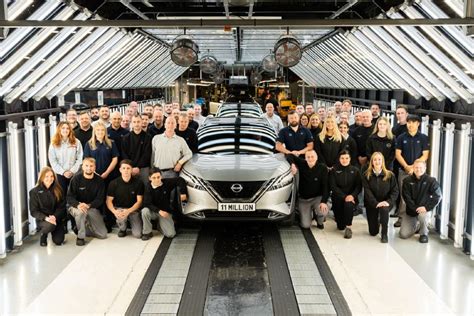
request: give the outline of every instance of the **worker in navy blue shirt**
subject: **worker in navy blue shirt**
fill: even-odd
[[[290,111],[288,114],[288,126],[280,130],[277,140],[276,147],[276,151],[286,154],[291,154],[295,156],[302,156],[308,151],[313,149],[313,138],[310,130],[304,127],[300,126],[299,122],[300,116],[294,111]]]
[[[397,137],[395,155],[396,159],[400,165],[398,181],[401,192],[403,189],[402,185],[404,179],[408,176],[413,174],[413,163],[418,159],[427,161],[429,157],[429,137],[419,132],[419,127],[421,123],[421,118],[416,115],[409,115],[407,119],[407,126],[408,132]],[[402,218],[406,211],[406,205],[403,199],[402,195],[398,211],[398,215],[399,217],[397,221],[394,225],[396,227],[400,227],[401,225]]]
[[[121,160],[122,156],[121,157],[122,143],[122,137],[130,133],[131,132],[127,129],[121,127],[122,119],[122,115],[118,112],[113,112],[110,117],[111,123],[111,124],[107,129],[108,137],[115,142],[116,145],[120,155],[119,160]]]

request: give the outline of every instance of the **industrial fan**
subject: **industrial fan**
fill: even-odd
[[[187,67],[191,66],[198,60],[198,56],[199,50],[198,45],[194,42],[190,36],[184,35],[180,35],[174,40],[171,46],[170,51],[171,58],[174,63],[180,66]]]
[[[250,75],[250,80],[253,85],[257,85],[262,79],[262,75],[260,74],[258,70],[253,70]]]
[[[208,55],[204,56],[203,56],[200,61],[200,70],[204,73],[208,74],[212,74],[216,72],[218,69],[218,62],[216,58],[212,56]]]
[[[212,77],[214,83],[219,84],[223,83],[225,79],[225,72],[221,71],[217,71]]]
[[[264,71],[272,73],[276,71],[277,70],[279,66],[275,58],[275,55],[272,53],[267,55],[262,59],[261,66]]]
[[[280,65],[284,67],[291,67],[296,65],[300,60],[302,56],[302,49],[300,44],[298,40],[293,36],[288,34],[282,36],[276,43],[274,47],[274,51],[276,62]]]

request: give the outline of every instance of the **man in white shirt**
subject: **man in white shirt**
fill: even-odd
[[[274,128],[277,134],[278,134],[280,130],[284,127],[283,123],[280,117],[274,113],[274,106],[271,102],[267,103],[265,107],[266,111],[262,116],[263,117],[267,118]]]

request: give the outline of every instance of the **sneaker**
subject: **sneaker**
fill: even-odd
[[[388,236],[386,235],[382,235],[381,239],[381,243],[388,243]]]
[[[394,223],[394,227],[401,227],[402,219],[399,217],[397,221]]]
[[[316,227],[319,229],[324,229],[324,224],[320,224],[318,223]]]
[[[40,246],[42,247],[46,247],[47,245],[47,234],[41,234],[40,239]]]
[[[123,238],[121,237],[125,237],[127,235],[126,231],[121,231],[121,229],[118,233],[118,237]]]
[[[351,239],[352,237],[352,230],[350,228],[346,228],[344,234],[344,238],[347,239]]]
[[[357,216],[363,214],[363,209],[359,206],[358,206],[354,209],[353,214],[353,216]]]
[[[420,235],[419,240],[420,243],[428,243],[428,236],[426,235]]]
[[[151,232],[147,234],[142,234],[141,239],[144,241],[148,240],[152,238],[153,234]]]
[[[77,246],[84,246],[85,244],[85,240],[83,239],[77,238],[76,243]]]

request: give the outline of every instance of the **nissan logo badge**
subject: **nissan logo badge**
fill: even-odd
[[[235,193],[239,193],[241,192],[243,188],[241,184],[235,183],[237,184],[233,184],[231,187],[231,190]]]

